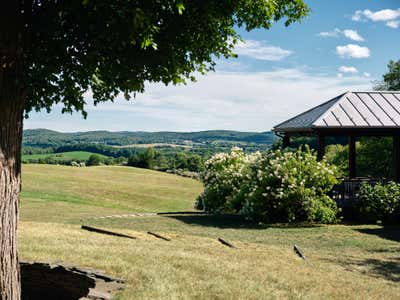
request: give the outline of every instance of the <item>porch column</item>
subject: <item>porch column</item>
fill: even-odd
[[[394,178],[396,182],[400,182],[400,137],[399,135],[395,135],[394,137],[393,135],[393,164],[394,174]]]
[[[317,135],[317,157],[318,161],[321,161],[323,158],[325,154],[325,136],[319,133]]]
[[[356,176],[356,149],[355,136],[350,135],[349,138],[348,145],[349,143],[349,155],[348,159],[349,167],[349,178],[355,178]]]
[[[286,134],[282,137],[282,146],[283,148],[287,148],[290,147],[290,136]]]

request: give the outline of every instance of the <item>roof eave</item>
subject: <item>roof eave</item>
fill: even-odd
[[[293,127],[287,128],[278,128],[274,127],[271,131],[275,133],[297,133],[308,132],[312,132],[313,130],[313,128],[309,127],[297,128]]]

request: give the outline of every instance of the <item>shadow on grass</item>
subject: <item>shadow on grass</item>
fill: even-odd
[[[389,227],[375,228],[370,228],[356,229],[358,232],[368,234],[375,235],[381,238],[398,242],[400,242],[400,226],[387,226]]]
[[[200,226],[213,227],[225,229],[225,228],[238,229],[255,229],[278,228],[312,228],[319,227],[319,225],[309,224],[305,223],[295,224],[268,224],[258,223],[247,220],[242,216],[238,215],[198,215],[200,214],[192,215],[180,215],[164,215],[164,217],[172,218],[190,225],[196,225]]]
[[[347,259],[339,261],[330,259],[329,262],[338,263],[344,267],[347,271],[356,272],[360,273],[360,274],[376,278],[379,278],[394,282],[400,282],[400,258],[393,258],[391,259],[380,260],[378,259],[366,259],[362,260],[354,259]]]

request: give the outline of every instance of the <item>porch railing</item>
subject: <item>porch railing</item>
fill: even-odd
[[[358,201],[358,195],[362,184],[365,183],[372,185],[374,185],[380,182],[385,182],[388,180],[382,179],[377,179],[366,177],[359,177],[355,178],[344,178],[340,179],[340,183],[334,186],[331,192],[331,196],[333,200],[335,200],[338,205],[342,210],[344,215],[346,215],[350,217],[353,213],[353,209]]]

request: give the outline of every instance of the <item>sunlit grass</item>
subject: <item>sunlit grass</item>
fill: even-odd
[[[82,168],[66,166],[44,165],[38,165],[28,164],[23,166],[22,216],[22,220],[30,220],[58,222],[80,222],[82,217],[99,216],[106,214],[114,214],[134,212],[147,212],[193,210],[194,200],[202,189],[202,185],[197,181],[169,174],[142,169],[127,167],[108,166]]]
[[[141,169],[114,167],[80,168],[30,165],[24,167],[24,190],[22,202],[22,220],[19,231],[21,255],[22,260],[33,260],[71,263],[81,267],[90,267],[104,270],[107,274],[124,279],[127,285],[125,290],[119,295],[119,299],[398,299],[400,292],[400,227],[384,228],[372,225],[366,226],[289,226],[285,225],[261,226],[249,223],[237,217],[219,217],[184,215],[97,219],[91,217],[139,211],[192,210],[194,199],[201,190],[201,184],[192,180],[175,176]],[[87,224],[136,236],[136,241],[80,230],[80,222]],[[307,258],[307,262],[298,258],[293,251],[293,244],[300,245]],[[154,231],[171,238],[170,243],[148,235],[146,231]],[[236,245],[237,249],[228,248],[217,241],[217,237],[223,237]]]

